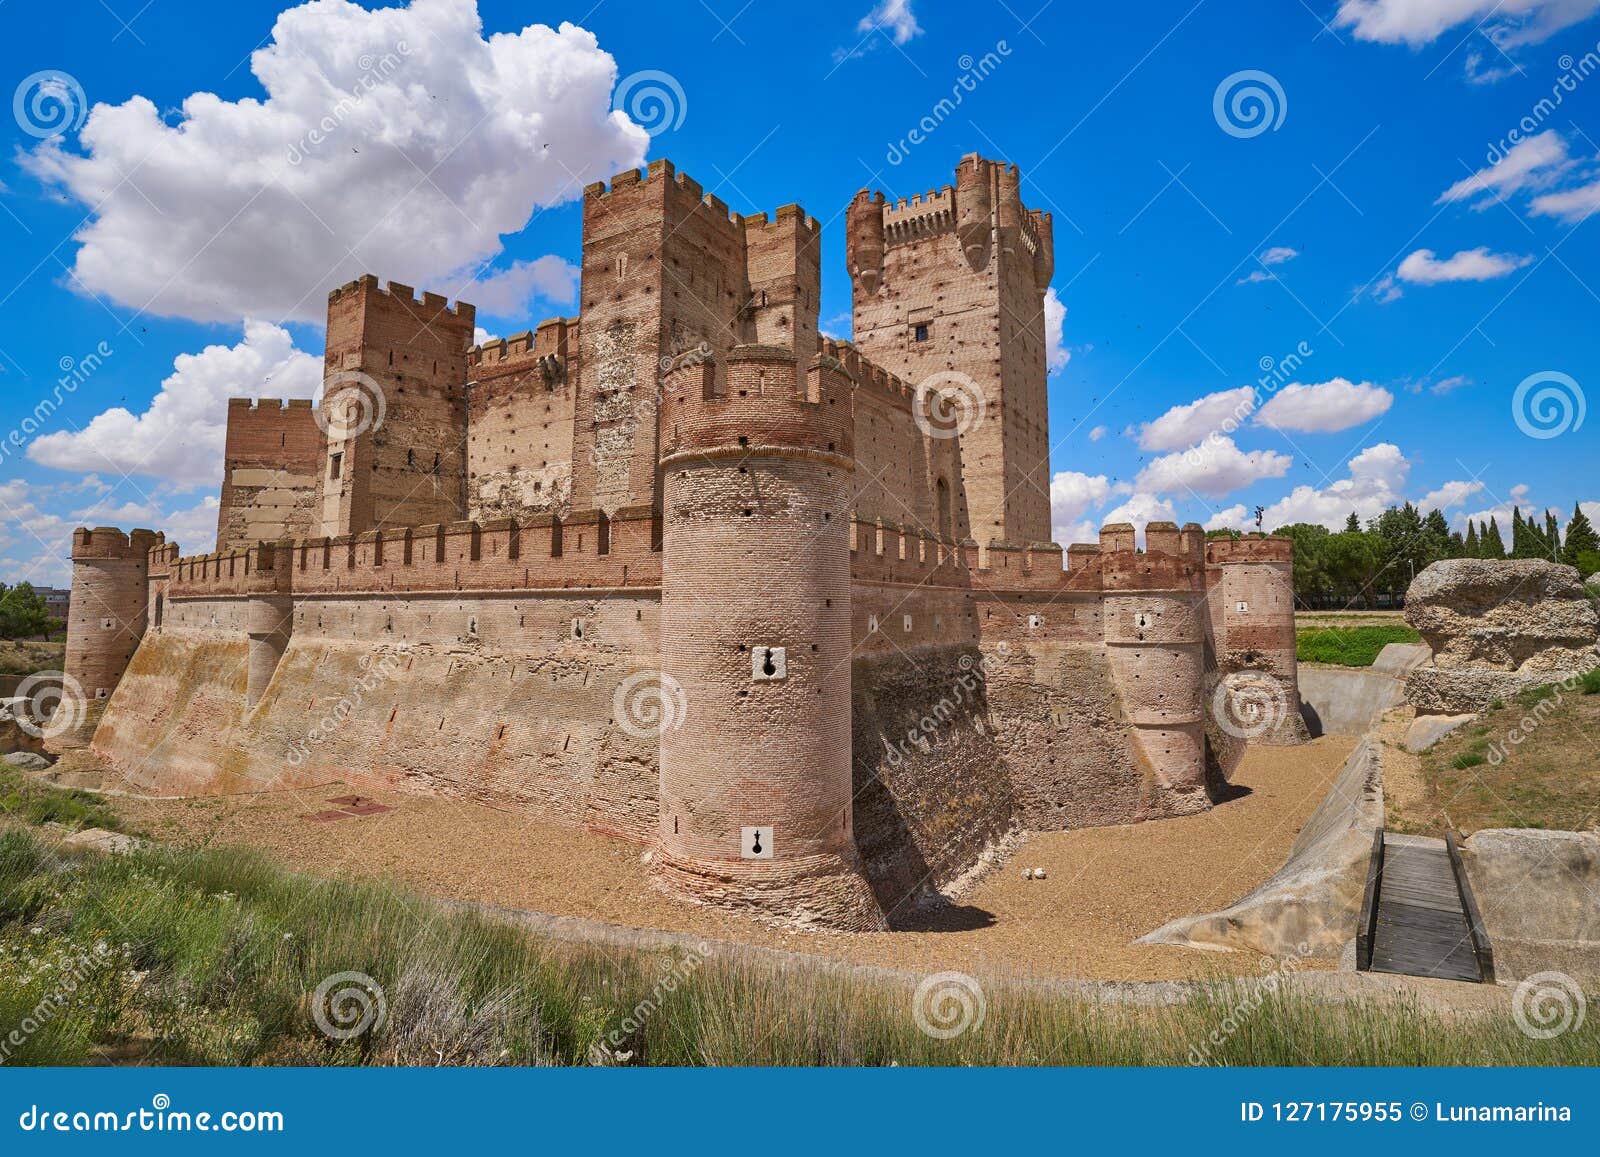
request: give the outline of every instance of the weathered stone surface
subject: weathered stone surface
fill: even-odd
[[[0,700],[0,752],[23,752],[44,753],[45,744],[43,739],[22,726],[19,717],[22,700]]]
[[[50,760],[41,755],[32,752],[18,751],[4,756],[4,762],[12,767],[24,770],[40,770],[51,766]]]
[[[1426,751],[1448,735],[1477,718],[1477,714],[1460,714],[1456,715],[1426,715],[1417,717],[1409,726],[1404,741],[1406,750],[1413,753]]]
[[[1180,918],[1139,939],[1140,944],[1167,944],[1221,951],[1248,949],[1271,955],[1334,959],[1355,935],[1374,833],[1383,822],[1382,748],[1376,737],[1368,736],[1356,747],[1320,805],[1299,835],[1284,866],[1273,877],[1244,898],[1220,912]]]
[[[1599,662],[1600,614],[1584,590],[1574,568],[1537,560],[1504,561],[1461,559],[1434,563],[1419,575],[1407,592],[1406,620],[1421,633],[1433,651],[1433,662],[1410,673],[1406,695],[1419,714],[1458,714],[1478,711],[1497,699],[1505,699],[1528,687],[1556,682],[1594,667]]]
[[[1404,695],[1419,715],[1436,714],[1453,715],[1470,713],[1485,709],[1495,702],[1508,700],[1524,689],[1557,681],[1564,676],[1541,672],[1508,672],[1482,668],[1465,668],[1453,669],[1425,667],[1412,672],[1405,684]]]
[[[1405,701],[1405,685],[1390,675],[1352,668],[1318,667],[1308,665],[1301,668],[1299,673],[1301,708],[1311,735],[1362,735],[1388,710]]]
[[[1493,829],[1476,832],[1462,844],[1463,861],[1495,953],[1497,977],[1514,980],[1541,970],[1556,969],[1585,979],[1600,976],[1600,834],[1522,829]]]
[[[1405,617],[1432,648],[1436,668],[1486,667],[1499,670],[1562,673],[1585,668],[1596,663],[1596,643],[1600,636],[1600,616],[1584,591],[1575,568],[1537,560],[1491,560],[1459,559],[1434,563],[1417,576],[1407,592]]]
[[[66,848],[83,849],[112,854],[124,854],[135,850],[143,845],[144,841],[124,834],[98,828],[91,828],[73,833],[62,840],[62,846]]]
[[[1431,652],[1427,644],[1390,643],[1383,647],[1369,669],[1373,672],[1394,675],[1403,675],[1428,662],[1431,657]]]

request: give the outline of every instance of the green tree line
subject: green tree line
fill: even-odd
[[[1425,515],[1410,503],[1389,509],[1365,523],[1352,511],[1342,531],[1334,532],[1319,524],[1297,523],[1282,527],[1273,533],[1293,540],[1296,600],[1306,609],[1345,607],[1368,608],[1397,605],[1413,577],[1435,561],[1457,558],[1509,559],[1543,559],[1577,567],[1581,578],[1600,572],[1600,537],[1582,509],[1577,505],[1564,530],[1554,513],[1525,517],[1514,507],[1508,535],[1496,520],[1469,522],[1465,530],[1452,530],[1444,514],[1436,508]],[[1230,531],[1215,531],[1211,534],[1232,535]]]

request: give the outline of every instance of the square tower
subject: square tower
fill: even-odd
[[[1044,298],[1054,268],[1051,216],[1022,205],[1018,169],[973,155],[962,158],[954,185],[891,205],[879,194],[859,193],[848,214],[848,262],[853,284],[854,342],[863,355],[918,388],[952,390],[963,411],[953,431],[933,419],[934,434],[960,434],[962,484],[972,537],[980,541],[1041,542],[1051,538]],[[981,396],[981,411],[969,393]]]
[[[443,296],[426,292],[418,299],[412,288],[395,282],[383,286],[370,274],[333,291],[329,298],[323,398],[316,418],[326,437],[320,484],[320,533],[330,537],[461,520],[466,512],[466,387],[468,350],[473,346],[475,308],[463,302],[452,307]]]

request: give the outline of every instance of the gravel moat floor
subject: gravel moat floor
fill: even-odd
[[[1166,946],[1135,946],[1132,941],[1174,917],[1223,908],[1273,875],[1355,744],[1354,739],[1326,735],[1301,748],[1253,747],[1234,776],[1232,797],[1204,815],[1125,826],[1026,835],[1007,858],[955,904],[926,918],[917,930],[851,935],[779,931],[745,918],[672,899],[651,886],[644,848],[629,842],[536,822],[523,811],[476,802],[411,796],[342,785],[241,796],[158,800],[118,798],[114,805],[129,825],[165,842],[183,846],[247,845],[293,870],[329,877],[375,876],[435,897],[737,941],[887,968],[1024,977],[1141,980],[1260,974],[1267,961],[1248,953],[1205,952]],[[302,816],[339,809],[332,800],[357,794],[394,810],[311,823]],[[1021,879],[1023,868],[1044,868],[1046,879]]]

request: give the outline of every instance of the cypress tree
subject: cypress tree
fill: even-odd
[[[1482,557],[1476,525],[1470,519],[1464,545],[1466,558],[1478,558]]]
[[[1361,532],[1362,528],[1360,521],[1356,512],[1352,511],[1348,517],[1345,528],[1345,533],[1357,533]]]
[[[1506,559],[1506,552],[1504,542],[1496,518],[1491,517],[1488,527],[1483,529],[1480,534],[1480,542],[1482,550],[1482,557],[1489,559]]]
[[[1582,554],[1600,552],[1600,539],[1590,521],[1580,506],[1575,505],[1574,513],[1568,524],[1562,556],[1563,561],[1568,565],[1579,566],[1578,557]]]

